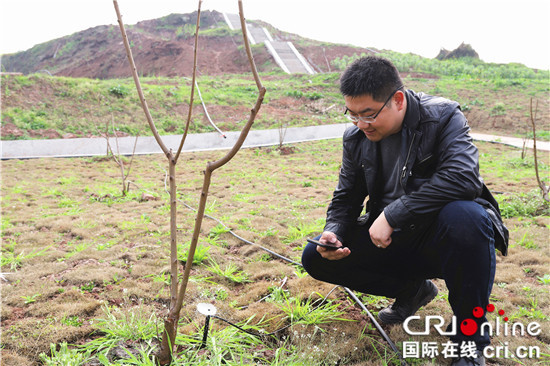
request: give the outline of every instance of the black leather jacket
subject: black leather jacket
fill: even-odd
[[[508,231],[502,221],[497,203],[479,176],[478,152],[469,135],[469,127],[458,103],[445,99],[407,90],[405,94],[407,98],[407,108],[402,127],[402,144],[400,153],[404,163],[399,180],[406,194],[383,208],[381,203],[382,182],[378,181],[378,144],[367,139],[363,132],[353,125],[345,131],[343,139],[343,156],[338,185],[328,209],[325,230],[334,232],[342,241],[351,225],[355,225],[361,213],[367,196],[366,210],[368,214],[367,224],[371,224],[379,215],[383,209],[388,222],[393,229],[410,230],[418,230],[433,220],[441,208],[449,202],[460,200],[474,200],[483,206],[491,217],[495,230],[495,246],[506,256],[508,243]]]

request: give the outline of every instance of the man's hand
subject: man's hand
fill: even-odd
[[[386,219],[383,211],[374,222],[370,228],[369,233],[373,244],[380,248],[385,248],[390,245],[392,240],[391,235],[394,229],[390,225]]]
[[[335,250],[333,249],[328,249],[318,246],[316,250],[317,250],[323,258],[330,260],[338,260],[342,259],[346,257],[351,253],[350,249],[346,247],[344,248],[340,248]],[[327,231],[324,232],[319,240],[322,243],[331,243],[337,246],[342,247],[342,243],[339,241],[334,233]]]

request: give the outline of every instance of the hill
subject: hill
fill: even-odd
[[[2,56],[2,71],[29,74],[43,71],[56,76],[82,77],[104,79],[111,78],[122,78],[130,76],[127,60],[118,26],[110,25],[101,25],[57,39],[37,45],[26,51]],[[192,72],[195,25],[197,13],[188,14],[173,14],[157,19],[142,21],[126,27],[140,75],[173,77],[178,76],[190,76]],[[201,74],[214,75],[243,73],[248,71],[248,62],[243,48],[240,30],[230,30],[222,14],[216,11],[203,11],[201,15],[201,27],[199,33],[199,48],[198,69]],[[370,51],[357,47],[324,43],[303,38],[299,36],[281,31],[262,21],[247,21],[267,28],[276,39],[293,42],[295,46],[317,71],[322,72],[330,71],[330,62],[339,57]],[[266,49],[263,45],[255,45],[253,52],[259,71],[268,72],[279,69]]]
[[[26,51],[3,56],[2,70],[27,74],[22,76],[3,75],[1,86],[2,99],[1,138],[5,140],[15,139],[88,137],[101,135],[107,129],[116,129],[119,135],[149,134],[135,89],[118,27],[103,25],[38,45]],[[429,59],[414,55],[385,51],[379,53],[393,61],[401,72],[407,88],[456,100],[460,103],[474,131],[505,135],[524,136],[528,133],[529,103],[531,98],[539,102],[538,116],[541,121],[548,121],[550,114],[548,91],[549,72],[531,69],[519,64],[491,64],[472,57],[445,60]],[[304,74],[286,74],[280,69],[262,44],[253,46],[254,57],[268,94],[255,124],[255,129],[294,127],[343,122],[338,84],[339,72],[359,55],[380,51],[343,45],[319,42],[281,31],[263,21],[246,21],[267,29],[275,39],[290,41],[318,73],[314,75]],[[127,28],[138,70],[153,117],[161,134],[182,134],[187,116],[193,51],[196,13],[188,14],[172,14],[162,18],[140,22]],[[223,131],[238,131],[256,96],[250,88],[250,77],[240,30],[231,30],[219,11],[201,12],[201,29],[199,33],[198,80],[208,113]],[[191,133],[213,131],[201,101],[196,97]],[[539,137],[549,139],[548,123],[539,123]]]

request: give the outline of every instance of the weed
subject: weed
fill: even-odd
[[[362,296],[361,299],[363,303],[370,306],[375,308],[376,309],[382,309],[388,306],[390,302],[387,297],[367,294]]]
[[[61,262],[66,260],[83,251],[87,249],[90,245],[90,244],[83,242],[81,243],[76,245],[73,250],[69,252],[63,257],[57,259],[57,261]]]
[[[283,239],[284,244],[288,244],[294,242],[298,240],[303,240],[305,243],[305,238],[309,237],[322,232],[325,222],[324,218],[320,218],[312,222],[304,222],[300,223],[296,226],[288,226],[288,236]]]
[[[299,266],[296,266],[295,268],[295,272],[294,272],[298,278],[303,278],[307,276],[308,274],[303,267]]]
[[[224,301],[228,298],[229,294],[228,293],[223,287],[219,287],[212,290],[212,289],[213,288],[209,287],[201,291],[201,297],[204,298],[215,299],[219,301]]]
[[[91,351],[87,351],[83,353],[76,349],[69,349],[67,343],[63,342],[60,346],[59,351],[54,343],[50,345],[51,352],[51,356],[47,356],[45,353],[41,353],[39,356],[44,365],[49,366],[75,366],[82,365],[87,362],[91,359]]]
[[[297,298],[286,298],[284,303],[277,305],[286,315],[292,324],[320,325],[336,321],[352,321],[341,317],[345,314],[345,312],[338,310],[339,306],[339,303],[334,303],[330,300],[325,300],[325,302],[319,305],[315,306],[316,301],[312,301],[311,295],[307,300],[303,302]]]
[[[517,242],[517,244],[527,249],[538,249],[538,247],[537,245],[534,241],[527,238],[528,233],[525,233],[522,238],[522,239]]]
[[[105,250],[110,248],[116,244],[116,240],[115,242],[114,238],[103,243],[99,243],[96,245],[96,249],[99,251]]]
[[[207,356],[207,360],[197,354],[194,364],[202,364],[201,361],[208,365],[237,364],[242,365],[257,364],[257,353],[261,354],[265,347],[259,338],[239,330],[234,327],[227,327],[219,329],[212,329],[207,339],[206,347],[208,351]],[[253,316],[245,321],[237,324],[240,328],[250,331],[261,332],[262,328],[257,325],[250,325]],[[187,337],[184,343],[197,342],[196,339],[200,339],[200,333],[192,337],[194,338]],[[192,360],[187,359],[182,365],[193,364]]]
[[[538,282],[544,285],[550,285],[550,274],[544,274],[546,275],[542,276],[543,277],[537,276]]]
[[[89,282],[80,286],[81,291],[86,292],[90,292],[94,289],[95,285],[96,284],[92,281],[89,281]]]
[[[505,105],[503,103],[499,102],[500,103],[496,103],[491,110],[491,114],[492,116],[496,116],[505,115],[506,113]]]
[[[240,283],[250,282],[248,278],[248,274],[243,271],[239,271],[238,267],[232,263],[227,264],[223,269],[219,264],[214,261],[211,266],[207,267],[207,271],[208,270],[213,273],[225,278],[231,281],[231,282]]]
[[[75,315],[73,316],[68,316],[64,317],[61,321],[61,323],[70,326],[79,327],[83,325],[84,322],[77,316]]]
[[[274,227],[269,227],[268,229],[262,232],[260,232],[261,237],[270,237],[275,236],[277,235],[279,231],[273,228]]]
[[[125,86],[118,85],[110,88],[109,87],[109,92],[112,96],[113,95],[118,98],[123,98],[129,94],[129,89]]]
[[[277,286],[273,286],[268,289],[270,293],[266,299],[266,301],[271,302],[283,303],[288,297],[289,293],[289,291],[281,287]]]
[[[528,193],[515,194],[510,196],[498,195],[495,196],[499,204],[502,216],[505,218],[518,217],[533,217],[543,215],[550,215],[550,205],[541,198],[539,192],[535,190]]]
[[[18,255],[14,255],[13,251],[15,246],[15,241],[11,241],[7,240],[6,242],[11,243],[11,252],[9,245],[4,247],[2,253],[0,260],[0,267],[9,266],[11,270],[16,270],[23,265],[23,261],[29,259],[45,255],[48,249],[51,248],[51,245],[41,250],[35,249],[30,254],[25,255],[23,250]]]
[[[37,298],[41,296],[41,294],[37,294],[39,293],[33,295],[27,296],[21,296],[24,300],[24,302],[26,305],[29,304],[36,302]]]
[[[258,260],[259,261],[265,262],[269,262],[271,259],[271,255],[268,253],[262,253]]]
[[[90,342],[83,346],[86,350],[95,351],[95,352],[114,347],[120,341],[124,342],[130,340],[136,341],[141,340],[150,340],[157,335],[157,319],[154,312],[147,311],[141,307],[123,310],[118,308],[113,308],[103,305],[103,310],[105,318],[96,319],[94,325],[98,332],[104,335]]]
[[[210,230],[210,231],[208,235],[212,238],[217,238],[223,234],[228,232],[231,230],[224,225],[220,224],[219,224]]]
[[[203,245],[197,245],[195,251],[193,259],[193,264],[197,265],[202,263],[210,258],[209,253],[210,247]],[[189,253],[189,246],[185,245],[184,250],[178,250],[178,259],[183,262],[187,261]]]

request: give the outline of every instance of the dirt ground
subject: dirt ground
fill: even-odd
[[[101,158],[16,160],[2,161],[2,208],[3,272],[6,280],[2,282],[2,365],[34,365],[40,352],[48,352],[50,343],[84,344],[103,335],[96,332],[98,319],[106,318],[106,306],[123,314],[143,314],[145,320],[153,313],[159,326],[170,301],[165,275],[169,272],[169,209],[165,191],[166,161],[162,155],[136,157],[132,166],[130,194],[125,198],[120,195],[119,170],[111,160]],[[341,151],[341,139],[294,145],[290,154],[282,155],[275,149],[253,149],[240,151],[235,159],[215,173],[207,207],[207,214],[220,219],[238,235],[298,262],[305,238],[316,235],[322,230],[326,208],[336,183]],[[221,316],[235,322],[269,314],[266,331],[278,329],[285,321],[281,308],[263,300],[273,288],[280,288],[303,301],[329,294],[334,287],[302,275],[299,269],[267,254],[258,246],[246,244],[226,232],[219,233],[217,222],[205,218],[200,241],[210,258],[194,267],[182,317],[181,334],[195,334],[204,320],[195,310],[200,301],[215,304]],[[505,219],[512,235],[509,257],[498,256],[497,272],[491,301],[517,322],[539,321],[543,333],[536,337],[495,337],[493,343],[509,342],[510,346],[527,345],[540,346],[545,354],[550,352],[550,306],[549,285],[539,280],[550,273],[549,216]],[[298,325],[283,333],[299,351],[334,364],[380,365],[377,352],[388,352],[367,318],[342,290],[338,289],[329,295],[353,322],[337,321],[321,327],[325,330],[309,340],[316,327]],[[502,145],[480,143],[483,175],[493,191],[503,192],[508,196],[537,189],[531,169],[518,166],[514,175],[508,174],[520,158],[520,150]],[[178,238],[181,252],[188,246],[195,217],[182,203],[197,206],[205,163],[220,158],[221,152],[186,154],[177,170],[178,194]],[[421,311],[419,315],[450,315],[445,283],[435,280],[441,294]],[[249,282],[237,283],[210,272],[212,263],[237,265]],[[384,327],[397,345],[411,338],[399,326]],[[389,303],[383,298],[363,298],[369,309],[375,313]],[[515,361],[502,359],[488,362],[495,365],[516,365]],[[512,162],[494,165],[503,156],[510,157]],[[318,344],[325,344],[331,352],[319,353]],[[444,341],[434,334],[429,340]],[[545,176],[550,161],[545,158]],[[220,329],[226,325],[217,323],[213,328]]]

